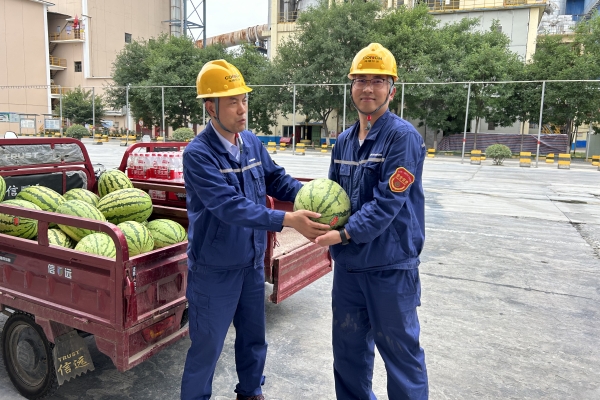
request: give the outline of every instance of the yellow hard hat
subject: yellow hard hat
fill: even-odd
[[[228,97],[247,93],[253,91],[245,83],[243,76],[235,66],[222,59],[207,62],[198,74],[196,83],[198,98]]]
[[[395,82],[398,78],[397,73],[397,66],[395,58],[391,52],[380,44],[378,43],[372,43],[360,50],[356,55],[353,60],[348,78],[352,79],[353,75],[361,74],[365,75],[369,74],[374,75],[387,75],[392,77]]]

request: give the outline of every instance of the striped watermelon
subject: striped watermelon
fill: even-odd
[[[38,221],[34,219],[20,217],[13,215],[0,213],[0,233],[2,233],[27,239],[31,239],[37,236],[38,228]],[[11,199],[13,200],[6,200],[0,204],[32,209],[41,211],[40,207],[33,203],[23,200]]]
[[[107,220],[115,224],[119,224],[122,222],[129,221],[144,222],[152,213],[152,201],[149,195],[142,190],[134,188],[127,188],[114,191],[101,198],[98,205],[98,209],[103,213]]]
[[[86,236],[75,246],[75,250],[84,252],[103,256],[112,258],[116,258],[116,248],[114,243],[112,239],[105,233],[93,233]]]
[[[0,202],[3,201],[6,193],[6,184],[4,179],[1,175],[0,178]]]
[[[187,233],[182,225],[174,221],[167,219],[157,219],[148,223],[147,227],[154,240],[154,249],[160,248],[181,242],[187,240]]]
[[[48,229],[48,235],[49,243],[54,245],[63,247],[68,248],[75,248],[75,242],[60,229],[55,228],[53,229]]]
[[[29,201],[37,205],[41,210],[45,211],[54,212],[65,200],[62,195],[50,188],[43,186],[30,186],[23,189],[17,194],[16,199]]]
[[[99,196],[92,192],[86,189],[80,188],[75,188],[66,192],[63,196],[65,200],[80,200],[97,207],[99,200]]]
[[[78,200],[70,200],[65,202],[57,208],[56,213],[92,219],[99,221],[106,222],[106,219],[100,211],[88,203]],[[79,241],[86,236],[95,232],[96,231],[59,224],[59,228],[69,236],[76,241]]]
[[[117,225],[121,230],[126,238],[129,251],[129,256],[131,257],[153,250],[154,246],[154,241],[148,229],[139,222],[131,221],[126,221]]]
[[[332,180],[322,178],[313,180],[307,183],[301,188],[296,197],[294,204],[294,211],[299,210],[308,210],[319,213],[322,216],[314,221],[327,224],[334,229],[338,229],[346,223],[350,215],[351,209],[350,199],[342,187]]]
[[[129,178],[122,172],[120,170],[112,169],[113,170],[108,170],[101,174],[98,181],[98,193],[101,198],[112,192],[117,190],[129,188],[133,188],[133,185]]]

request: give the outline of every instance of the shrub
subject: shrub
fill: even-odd
[[[493,165],[502,165],[505,158],[511,158],[512,154],[511,150],[507,146],[500,144],[494,144],[487,147],[485,151],[486,158],[493,158]]]
[[[80,139],[86,136],[90,135],[90,133],[84,126],[76,124],[75,124],[71,126],[66,130],[66,135],[67,137],[71,137],[76,139]]]
[[[182,142],[188,141],[194,138],[195,135],[192,129],[188,128],[177,128],[173,133],[173,138],[175,141]]]

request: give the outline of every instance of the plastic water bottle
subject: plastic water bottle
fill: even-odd
[[[139,153],[136,158],[135,169],[135,178],[138,179],[144,180],[146,179],[145,166],[145,160],[143,154]]]
[[[150,157],[150,153],[145,153],[144,156],[144,173],[145,179],[152,179],[152,172],[151,170],[152,166],[152,162]]]
[[[128,178],[134,178],[135,172],[135,170],[136,154],[131,154],[129,155],[127,165],[127,174]]]
[[[177,167],[176,174],[176,179],[180,181],[183,180],[183,165],[182,158],[183,154],[181,151],[176,153],[175,158],[176,156],[176,169]]]

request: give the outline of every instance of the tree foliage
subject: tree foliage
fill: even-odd
[[[352,60],[359,50],[369,44],[373,37],[374,20],[382,7],[376,2],[363,2],[357,1],[340,3],[323,0],[316,6],[300,14],[297,24],[299,31],[281,44],[277,50],[278,54],[274,62],[274,75],[289,87],[280,90],[281,107],[283,112],[291,112],[293,97],[291,85],[296,83],[296,107],[299,113],[304,114],[307,121],[321,121],[325,131],[327,121],[333,111],[343,112],[344,86],[338,84],[349,84],[347,76]],[[323,86],[300,86],[304,84],[320,84]]]
[[[96,125],[104,115],[104,103],[102,97],[98,95],[94,95],[94,100],[92,100],[92,91],[83,89],[81,87],[77,87],[65,94],[62,99],[62,111],[63,117],[67,118],[72,122],[76,124],[92,124],[95,119]]]

